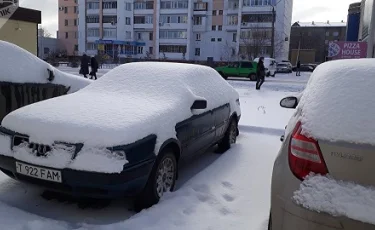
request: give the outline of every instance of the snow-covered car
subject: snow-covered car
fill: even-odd
[[[277,67],[276,73],[292,73],[292,66],[291,68],[288,64],[284,63],[279,63],[278,62]]]
[[[375,107],[375,80],[373,76],[375,71],[375,62],[371,59],[357,59],[332,61],[319,65],[311,76],[301,97],[286,97],[279,102],[282,107],[296,109],[286,128],[284,140],[273,167],[271,194],[271,212],[268,230],[325,229],[329,230],[340,229],[357,229],[366,230],[375,228],[374,214],[375,204],[370,197],[375,196],[374,162],[375,158],[375,125],[372,111]]]
[[[214,69],[205,66],[188,64],[151,62],[142,62],[121,65],[110,71],[98,80],[75,93],[47,100],[24,107],[12,112],[3,119],[0,138],[0,169],[12,178],[42,186],[52,190],[93,197],[112,197],[128,195],[137,195],[136,206],[138,210],[156,204],[163,193],[173,190],[177,177],[178,163],[182,160],[205,151],[216,143],[223,153],[234,144],[238,135],[238,124],[241,115],[239,95]]]
[[[92,81],[70,74],[62,72],[37,57],[29,52],[16,45],[4,41],[0,41],[0,67],[1,71],[0,78],[0,99],[0,121],[9,113],[14,110],[23,106],[46,99],[75,92],[91,83]]]

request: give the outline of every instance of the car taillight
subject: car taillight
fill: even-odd
[[[289,145],[289,153],[288,155],[290,168],[293,173],[298,179],[302,180],[308,175],[312,172],[317,174],[321,174],[323,175],[328,173],[328,170],[324,161],[318,142],[301,134],[302,127],[300,122],[298,122],[292,134]]]

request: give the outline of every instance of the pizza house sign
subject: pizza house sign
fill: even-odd
[[[366,58],[367,54],[367,43],[365,42],[351,42],[341,41],[337,41],[335,42],[331,42],[329,43],[328,52],[328,57],[332,59],[349,59],[362,58]]]

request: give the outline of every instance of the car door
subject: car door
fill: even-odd
[[[215,118],[215,142],[221,140],[225,134],[226,131],[228,126],[230,115],[231,110],[230,109],[230,104],[228,103],[225,104],[213,110],[214,120]]]
[[[235,62],[236,63],[232,63],[228,66],[227,71],[227,75],[230,76],[238,76],[239,67],[239,63]]]
[[[188,119],[177,124],[176,127],[177,137],[180,142],[182,149],[182,156],[185,157],[194,155],[199,153],[203,151],[207,148],[213,143],[215,136],[215,125],[214,127],[215,121],[213,111],[209,111],[199,115],[195,115]]]
[[[239,76],[243,77],[247,77],[251,71],[252,68],[254,68],[253,64],[250,62],[243,62],[242,61],[241,66],[239,70]]]

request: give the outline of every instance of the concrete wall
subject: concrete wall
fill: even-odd
[[[0,40],[11,42],[21,47],[34,54],[35,55],[37,55],[38,50],[37,39],[38,28],[36,27],[39,26],[35,23],[11,20],[7,20],[4,25],[4,26],[0,28]],[[0,19],[1,20],[6,20],[4,19]]]

